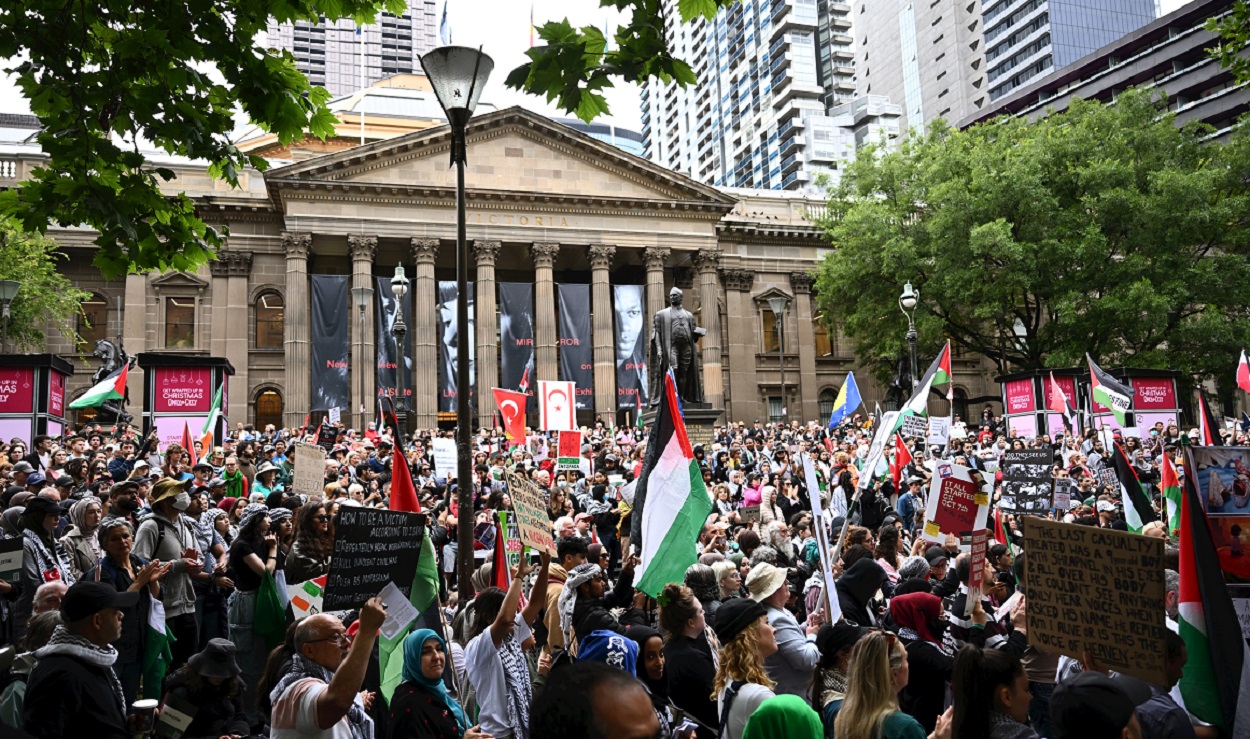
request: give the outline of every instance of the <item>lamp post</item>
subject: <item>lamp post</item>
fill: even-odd
[[[787,406],[788,397],[786,388],[784,330],[784,318],[791,300],[784,296],[775,296],[768,299],[769,306],[775,316],[778,334],[781,388],[782,396],[782,409],[783,421],[788,420]]]
[[[15,297],[21,286],[20,282],[13,280],[0,280],[0,302],[2,306],[3,336],[0,345],[0,350],[8,354],[8,345],[7,341],[9,325],[11,316],[10,311],[11,304]]]
[[[406,401],[403,370],[406,366],[404,356],[404,340],[407,329],[403,316],[402,305],[409,287],[409,282],[402,265],[398,265],[391,281],[391,288],[395,301],[395,319],[392,326],[391,332],[395,340],[397,365],[396,372],[396,400],[394,405],[397,424],[396,435],[396,449],[402,454],[407,433]]]
[[[359,322],[359,339],[360,353],[362,354],[366,341],[365,312],[372,298],[373,291],[372,287],[352,287],[351,291],[353,302],[358,312]],[[365,382],[363,369],[366,365],[366,357],[358,356],[355,364],[359,369],[355,372],[359,377],[358,382],[361,406],[360,418],[357,428],[362,428],[368,423],[363,406],[365,400],[364,395]]]
[[[901,310],[908,320],[908,331],[906,335],[906,339],[909,345],[911,382],[913,390],[919,385],[916,347],[918,336],[914,322],[914,313],[919,300],[920,294],[918,289],[914,289],[910,282],[906,282],[898,301]]]
[[[467,161],[465,130],[493,67],[493,60],[479,49],[447,46],[434,49],[421,57],[422,67],[448,120],[451,131],[450,161],[456,166],[456,246],[457,268],[456,396],[457,491],[458,593],[462,604],[473,596],[470,578],[474,568],[473,549],[473,478],[470,442],[471,411],[469,401],[470,378],[469,365],[468,304],[466,300],[470,259],[466,234],[465,193],[465,165]]]

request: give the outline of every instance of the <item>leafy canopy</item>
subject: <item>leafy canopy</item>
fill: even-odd
[[[1250,82],[1250,57],[1245,54],[1247,46],[1250,45],[1250,4],[1245,0],[1236,0],[1226,15],[1208,19],[1205,27],[1219,36],[1218,43],[1210,49],[1212,56],[1218,59],[1224,67],[1231,69],[1238,82]]]
[[[11,305],[8,333],[10,345],[16,351],[36,351],[45,345],[45,326],[51,325],[61,335],[72,342],[78,342],[77,319],[81,311],[81,303],[90,297],[89,293],[75,288],[69,279],[58,270],[58,264],[68,260],[55,240],[42,235],[23,232],[15,220],[0,217],[0,279],[17,280],[21,286]]]
[[[895,152],[860,154],[830,198],[825,228],[835,248],[818,267],[817,301],[825,316],[855,343],[858,356],[885,378],[893,361],[905,350],[906,321],[896,302],[903,283],[909,280],[922,291],[916,318],[922,352],[931,356],[948,337],[958,347],[990,358],[1001,372],[1077,365],[1087,350],[1103,364],[1176,369],[1190,374],[1232,378],[1230,360],[1250,338],[1250,263],[1250,131],[1241,130],[1228,145],[1203,141],[1210,129],[1196,123],[1179,128],[1148,91],[1128,91],[1111,106],[1075,100],[1069,110],[1034,122],[1005,117],[959,132],[940,121],[908,138]]]

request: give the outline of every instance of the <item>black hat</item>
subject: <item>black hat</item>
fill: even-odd
[[[118,592],[109,582],[79,581],[69,587],[61,602],[61,616],[66,623],[73,623],[90,616],[106,608],[127,608],[135,606],[138,602],[140,593],[136,591],[128,591]]]
[[[761,617],[767,616],[767,612],[763,606],[754,600],[745,598],[732,598],[721,603],[716,615],[715,634],[722,645],[728,644],[733,638],[756,622]]]
[[[202,469],[211,472],[214,470],[213,466],[204,461],[199,461],[191,467],[192,471],[200,470]]]
[[[1124,688],[1116,681],[1098,672],[1083,672],[1055,686],[1051,702],[1051,717],[1055,732],[1055,739],[1113,739],[1121,736],[1123,730],[1135,713],[1135,705]]]
[[[55,486],[60,487],[73,487],[74,481],[71,476],[63,474],[56,478],[55,482]]]
[[[833,655],[854,645],[870,630],[844,621],[833,624],[825,624],[821,626],[816,638],[816,644],[822,655]]]
[[[25,504],[25,508],[24,517],[28,517],[36,514],[40,515],[61,514],[61,511],[57,503],[51,499],[39,496],[36,496],[27,500]]]
[[[137,490],[139,486],[138,482],[134,480],[126,480],[124,481],[112,486],[109,491],[111,495],[119,495],[126,492],[133,492]]]
[[[949,558],[946,552],[941,546],[934,545],[928,547],[925,551],[924,557],[928,562],[931,567],[936,566],[940,563],[947,562]]]
[[[188,661],[188,666],[202,677],[222,679],[237,677],[242,674],[236,660],[236,647],[231,641],[221,638],[212,638],[207,644],[203,650],[191,657]]]

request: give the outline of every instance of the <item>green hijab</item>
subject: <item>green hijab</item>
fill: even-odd
[[[450,709],[461,732],[470,727],[464,710],[448,692],[442,678],[429,679],[422,672],[422,651],[426,642],[431,639],[437,640],[443,648],[447,662],[451,662],[452,656],[444,639],[431,629],[418,629],[405,638],[403,644],[403,653],[404,657],[402,677],[405,682],[415,682],[437,696]]]
[[[824,729],[820,717],[804,700],[794,695],[778,695],[763,702],[748,719],[742,734],[742,739],[823,739]]]

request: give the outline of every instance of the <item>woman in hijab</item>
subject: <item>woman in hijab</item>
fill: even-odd
[[[102,553],[101,545],[96,534],[101,520],[103,511],[98,499],[91,496],[78,501],[70,508],[69,515],[72,526],[66,534],[61,538],[60,542],[70,560],[70,566],[75,579],[81,579],[82,575],[98,563]]]
[[[854,646],[867,632],[866,628],[840,621],[835,624],[822,624],[816,638],[816,643],[820,651],[820,659],[815,670],[811,699],[812,707],[820,712],[826,736],[832,739],[834,722],[844,700],[847,690],[847,674],[851,652]]]
[[[445,640],[431,629],[418,629],[405,638],[403,645],[403,681],[395,690],[390,703],[390,736],[394,739],[480,739],[484,736],[479,726],[470,727],[468,717],[458,702],[448,693],[443,677],[447,656],[447,645]]]
[[[19,520],[23,538],[23,554],[21,578],[23,589],[17,600],[14,614],[13,635],[15,644],[24,635],[26,624],[32,613],[34,595],[39,586],[58,579],[70,587],[76,580],[69,559],[61,545],[52,535],[60,519],[60,510],[56,503],[47,498],[37,496],[26,501],[25,509]]]
[[[24,510],[24,505],[13,504],[0,515],[0,538],[9,539],[17,538],[21,537],[21,533],[19,520]]]
[[[871,602],[888,581],[888,577],[883,567],[874,560],[865,558],[856,561],[837,582],[838,599],[845,618],[856,625],[869,627],[878,625],[880,621],[879,615],[874,611]]]
[[[910,678],[907,685],[899,695],[900,708],[918,721],[927,732],[933,732],[938,717],[944,709],[948,683],[952,678],[954,667],[954,651],[942,641],[948,624],[943,618],[942,600],[931,593],[915,592],[894,597],[890,604],[890,614],[899,628],[899,637],[904,644],[908,655]]]
[[[804,702],[802,698],[794,695],[779,695],[761,704],[747,721],[741,739],[776,739],[782,737],[789,739],[819,739],[824,735],[820,718],[815,711]]]

